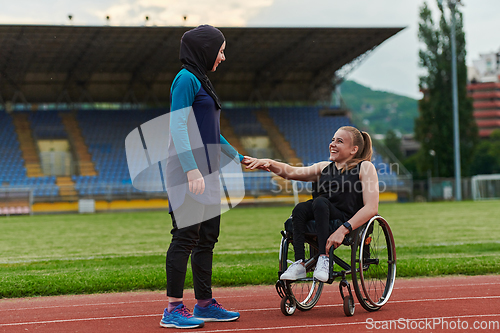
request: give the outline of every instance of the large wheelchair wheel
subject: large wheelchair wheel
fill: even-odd
[[[368,311],[375,311],[381,308],[389,299],[393,290],[396,274],[396,256],[394,239],[390,228],[386,220],[380,216],[375,216],[367,223],[362,227],[360,227],[352,247],[351,257],[352,269],[352,280],[357,298],[362,307]]]
[[[312,309],[318,303],[323,287],[323,282],[318,281],[313,278],[313,273],[316,263],[318,255],[317,249],[311,245],[306,243],[305,246],[307,278],[305,278],[294,281],[283,280],[287,296],[293,299],[291,303],[295,305],[298,310],[305,311]],[[283,236],[280,248],[280,271],[285,271],[288,266],[294,261],[294,254],[293,247],[290,240]]]

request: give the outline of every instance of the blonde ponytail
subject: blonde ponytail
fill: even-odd
[[[352,142],[352,146],[358,146],[358,150],[352,159],[348,161],[347,166],[347,170],[350,170],[363,161],[371,161],[373,153],[372,145],[372,141],[370,136],[367,132],[361,131],[354,127],[350,126],[344,126],[338,129],[343,130],[348,132],[351,134]]]

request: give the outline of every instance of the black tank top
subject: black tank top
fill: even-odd
[[[333,162],[322,170],[317,186],[317,195],[328,198],[334,205],[337,208],[345,214],[347,219],[350,219],[359,210],[364,206],[362,191],[362,185],[359,177],[361,162],[351,169],[343,172],[337,169],[335,163]]]

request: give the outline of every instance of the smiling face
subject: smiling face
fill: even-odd
[[[358,146],[353,146],[353,142],[351,134],[347,131],[339,129],[335,134],[329,146],[330,156],[330,160],[334,162],[342,164],[346,162],[354,157],[358,150]]]
[[[217,55],[215,62],[211,71],[214,72],[215,72],[218,66],[221,62],[226,60],[224,52],[226,46],[226,42],[224,41]]]

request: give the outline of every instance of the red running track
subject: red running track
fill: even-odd
[[[377,312],[367,312],[357,302],[354,317],[344,316],[337,280],[331,285],[325,285],[320,301],[312,310],[305,312],[296,311],[293,316],[284,317],[279,308],[280,299],[273,286],[256,286],[215,289],[214,297],[228,309],[240,311],[241,317],[238,321],[229,323],[207,323],[195,332],[278,332],[284,330],[288,332],[408,332],[446,332],[469,331],[500,332],[500,276],[489,276],[401,279],[396,280],[395,289],[388,303]],[[159,322],[167,300],[163,292],[134,292],[125,293],[10,299],[0,300],[0,332],[86,332],[90,333],[105,332],[141,332],[185,332],[186,330],[160,328]],[[191,310],[195,303],[192,290],[185,291],[185,303]]]

